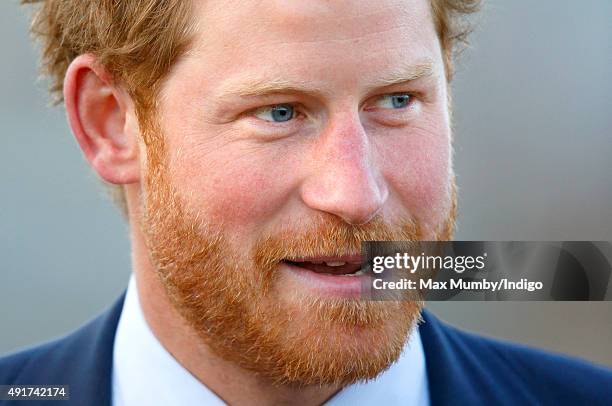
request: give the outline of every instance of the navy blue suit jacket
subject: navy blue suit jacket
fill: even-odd
[[[425,354],[431,405],[612,405],[612,370],[560,355],[555,355],[517,345],[492,340],[461,331],[438,320],[425,310],[423,314],[424,321],[419,327]],[[54,341],[10,355],[0,359],[0,384],[45,384],[70,385],[70,401],[13,402],[15,405],[38,404],[47,406],[56,405],[73,405],[110,406],[112,401],[111,376],[114,337],[122,307],[123,295],[111,308],[73,333]],[[0,401],[0,405],[9,405],[8,401]]]

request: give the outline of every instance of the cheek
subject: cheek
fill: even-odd
[[[444,127],[412,129],[408,135],[394,143],[393,148],[385,146],[384,153],[385,160],[384,173],[392,193],[399,200],[398,204],[412,215],[425,224],[437,224],[446,213],[450,203],[451,161],[450,131]]]
[[[173,166],[173,178],[175,183],[180,183],[181,190],[188,191],[189,197],[181,192],[191,210],[198,212],[209,221],[218,224],[223,223],[228,231],[234,231],[238,234],[247,235],[260,227],[280,209],[291,193],[293,181],[289,174],[293,173],[290,162],[279,160],[268,152],[253,148],[238,147],[229,144],[224,147],[210,149],[211,145],[198,147],[193,145],[190,154],[182,154],[179,165],[177,160]]]

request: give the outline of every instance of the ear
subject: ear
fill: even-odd
[[[101,178],[113,184],[125,184],[138,182],[140,178],[140,168],[138,154],[138,127],[133,102],[125,90],[114,83],[110,74],[104,67],[96,63],[96,58],[89,53],[77,57],[70,65],[66,73],[63,90],[65,106],[70,126],[75,137],[88,162]]]

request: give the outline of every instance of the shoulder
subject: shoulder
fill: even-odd
[[[0,357],[0,384],[64,384],[82,381],[84,370],[90,370],[96,367],[98,372],[103,373],[110,369],[114,336],[123,301],[122,296],[114,305],[73,332],[63,337]]]
[[[56,376],[60,377],[77,364],[86,352],[88,345],[90,345],[99,320],[95,319],[68,335],[9,354],[0,358],[0,384],[15,383],[42,383]]]
[[[424,323],[430,325],[425,334],[436,341],[438,346],[444,348],[447,358],[452,359],[460,366],[463,373],[478,383],[488,384],[496,387],[498,392],[507,391],[510,397],[520,393],[526,399],[564,404],[591,402],[593,404],[612,404],[612,369],[569,356],[543,351],[526,346],[485,337],[463,331],[440,321],[429,314],[424,314]]]
[[[47,363],[47,359],[55,353],[55,348],[60,345],[63,339],[59,339],[54,341],[42,344],[0,357],[0,384],[9,384],[18,383],[20,379],[29,369],[36,368]]]

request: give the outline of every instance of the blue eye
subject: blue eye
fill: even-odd
[[[255,111],[254,115],[259,118],[266,121],[275,122],[285,122],[291,120],[295,115],[295,111],[293,106],[289,104],[278,104],[280,105],[269,106],[263,107]]]
[[[405,93],[399,93],[397,94],[390,94],[382,96],[377,100],[377,107],[386,108],[397,109],[401,109],[407,107],[410,103],[412,95]]]

